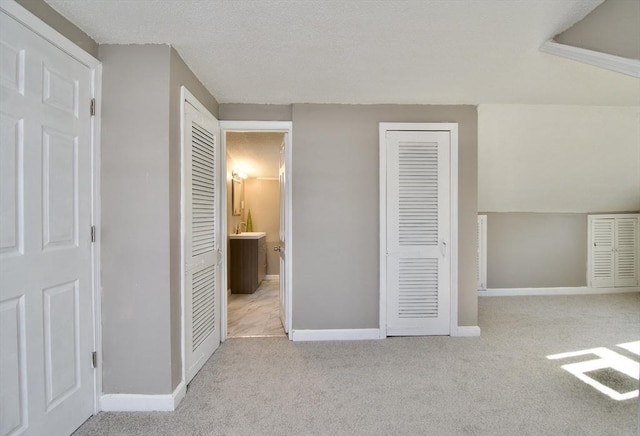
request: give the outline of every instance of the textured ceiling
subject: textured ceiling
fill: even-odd
[[[233,162],[233,168],[227,169],[245,173],[249,177],[253,178],[257,177],[278,178],[279,172],[279,166],[280,150],[284,137],[284,133],[260,132],[227,132],[226,137],[227,153]]]
[[[161,43],[172,45],[219,102],[262,103],[389,103],[454,104],[505,103],[619,105],[640,105],[640,80],[539,52],[541,44],[574,24],[600,4],[602,0],[394,0],[381,1],[347,0],[230,0],[45,0],[101,44]]]

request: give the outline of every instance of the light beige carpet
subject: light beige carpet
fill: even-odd
[[[174,413],[99,413],[78,430],[77,435],[527,435],[635,435],[637,431],[638,400],[614,401],[561,368],[563,364],[577,362],[580,358],[552,361],[545,356],[604,346],[636,361],[639,357],[615,345],[640,340],[640,293],[597,296],[519,297],[480,298],[479,303],[479,322],[483,335],[478,338],[425,337],[409,338],[392,338],[376,341],[293,343],[284,338],[231,339],[224,343],[194,379],[183,401]]]

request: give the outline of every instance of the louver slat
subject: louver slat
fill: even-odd
[[[215,329],[215,313],[214,308],[216,303],[215,298],[215,266],[210,266],[197,272],[193,276],[192,299],[192,350],[195,351],[198,347]]]
[[[215,218],[215,151],[216,147],[215,138],[210,132],[193,123],[192,136],[191,194],[192,198],[192,256],[197,256],[214,250],[216,225]]]
[[[438,148],[437,143],[424,143],[400,142],[398,151],[399,203],[398,216],[399,220],[398,237],[398,242],[400,246],[438,245]]]

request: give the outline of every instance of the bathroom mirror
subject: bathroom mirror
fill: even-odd
[[[232,216],[241,216],[241,194],[242,184],[241,180],[232,179]]]

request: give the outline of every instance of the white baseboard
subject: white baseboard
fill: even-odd
[[[481,290],[478,291],[478,296],[484,296],[488,297],[499,296],[525,296],[548,295],[583,295],[604,294],[629,293],[640,292],[640,288],[636,287],[606,288],[574,287],[559,287],[555,288],[501,288]]]
[[[185,384],[181,382],[172,394],[158,395],[130,394],[105,394],[101,396],[100,405],[100,411],[106,411],[136,412],[138,411],[174,411],[185,396],[186,392]]]
[[[344,329],[298,330],[293,330],[292,341],[328,341],[351,340],[368,340],[381,339],[380,330],[376,328],[372,328],[368,329]]]
[[[451,334],[450,336],[455,337],[476,337],[481,335],[481,330],[479,326],[458,326]]]
[[[265,274],[264,280],[278,280],[279,278],[279,274],[270,274],[272,275],[267,274],[266,276]]]

